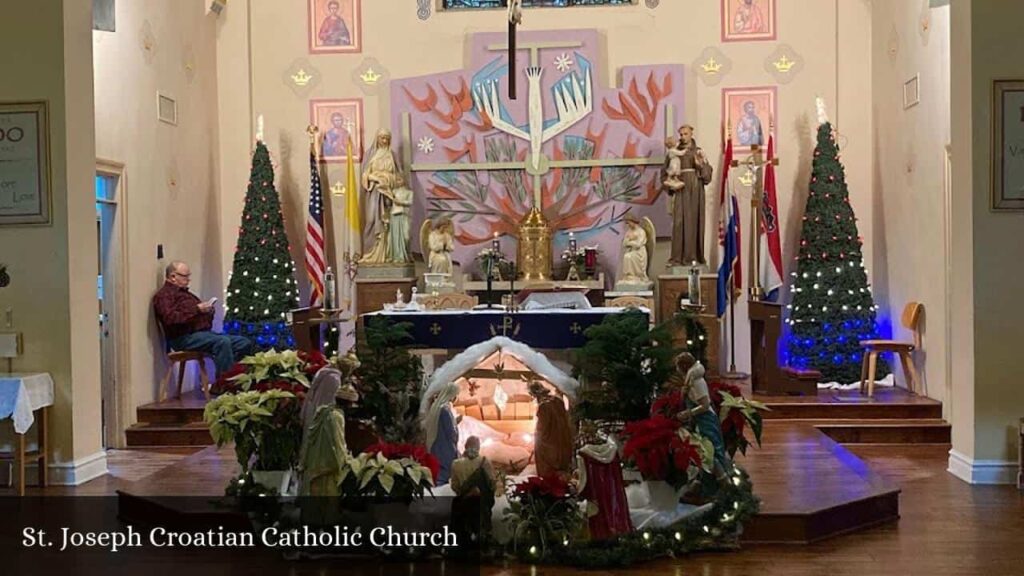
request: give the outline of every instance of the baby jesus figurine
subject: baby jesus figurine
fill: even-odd
[[[668,189],[670,194],[681,191],[686,186],[681,178],[683,173],[682,166],[682,159],[686,151],[684,148],[679,148],[677,139],[669,137],[665,142],[666,149],[667,167],[665,171],[665,178],[662,183],[664,187]]]

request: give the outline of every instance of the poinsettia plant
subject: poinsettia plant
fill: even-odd
[[[509,507],[505,512],[512,534],[513,548],[516,553],[526,552],[529,557],[536,558],[546,556],[549,545],[566,544],[582,525],[584,517],[571,486],[562,478],[556,475],[542,477],[532,476],[513,485],[508,497]]]
[[[237,459],[244,475],[253,470],[286,470],[296,466],[302,433],[299,415],[301,401],[291,392],[275,389],[262,392],[252,391],[221,395],[208,403],[204,410],[204,419],[210,427],[211,435],[219,447],[230,442],[234,444]]]
[[[717,382],[712,382],[709,386],[712,405],[721,422],[721,427],[726,450],[730,458],[734,457],[737,451],[745,455],[747,448],[752,444],[745,434],[748,426],[752,432],[757,445],[760,446],[763,427],[763,417],[761,412],[770,410],[765,404],[757,401],[745,399],[739,387],[727,383]]]
[[[228,371],[220,375],[214,386],[214,393],[232,393],[241,391],[279,389],[302,395],[309,388],[312,377],[329,362],[320,351],[309,352],[292,350],[278,351],[271,349],[244,358]]]
[[[628,462],[633,463],[646,481],[664,481],[677,489],[686,485],[698,475],[705,463],[710,463],[711,459],[701,455],[706,449],[695,435],[686,430],[678,420],[660,413],[655,413],[649,418],[627,423],[624,432],[626,439],[622,454]]]
[[[420,446],[379,443],[371,446],[357,457],[348,459],[346,468],[342,472],[340,483],[342,493],[348,496],[356,496],[390,500],[404,500],[421,499],[425,492],[431,491],[439,466],[435,457]]]

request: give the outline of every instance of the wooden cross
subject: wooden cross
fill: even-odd
[[[755,179],[751,201],[752,235],[751,243],[752,243],[749,280],[750,284],[749,290],[751,299],[758,301],[764,297],[763,288],[760,284],[760,254],[761,230],[763,214],[764,196],[763,168],[768,165],[779,166],[779,160],[777,156],[769,160],[763,158],[761,146],[755,144],[750,147],[751,155],[743,161],[734,160],[729,164],[733,167],[746,166],[755,172]],[[774,134],[774,124],[772,119],[769,128],[769,134]],[[729,137],[731,137],[731,127],[727,129]]]
[[[509,71],[509,91],[508,95],[510,100],[516,100],[516,36],[517,26],[522,22],[522,0],[508,0],[508,49]]]

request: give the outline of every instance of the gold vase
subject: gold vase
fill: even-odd
[[[518,264],[523,280],[528,281],[546,281],[551,279],[552,268],[551,251],[551,231],[543,214],[538,208],[533,207],[520,224],[519,230],[518,253]]]

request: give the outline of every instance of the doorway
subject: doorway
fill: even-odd
[[[123,447],[130,398],[127,383],[127,353],[123,344],[126,340],[126,318],[124,313],[126,278],[123,263],[125,237],[123,215],[124,165],[98,160],[95,179],[96,235],[98,260],[96,269],[97,289],[98,335],[100,345],[101,387],[101,440],[103,449]]]

